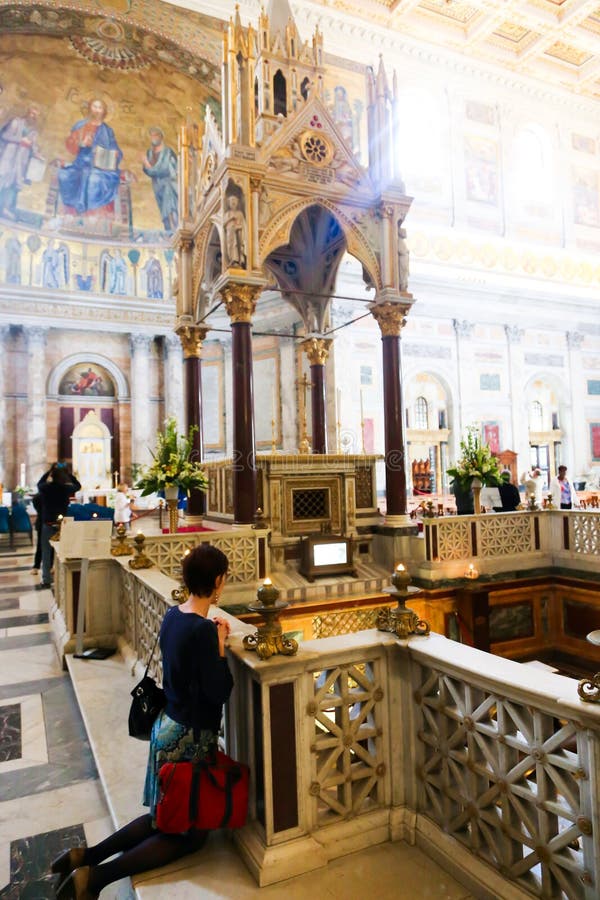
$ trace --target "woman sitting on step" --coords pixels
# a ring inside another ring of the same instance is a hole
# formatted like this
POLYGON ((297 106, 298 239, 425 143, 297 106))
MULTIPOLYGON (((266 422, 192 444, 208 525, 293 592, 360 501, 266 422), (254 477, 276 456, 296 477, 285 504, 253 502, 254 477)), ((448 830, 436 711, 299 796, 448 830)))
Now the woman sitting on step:
POLYGON ((97 897, 107 885, 125 877, 165 865, 200 848, 206 839, 207 832, 194 830, 181 834, 165 834, 156 829, 155 817, 159 791, 158 772, 164 762, 202 758, 215 748, 224 704, 230 696, 233 681, 225 656, 225 642, 229 632, 229 623, 221 618, 207 619, 210 604, 217 604, 225 582, 228 565, 227 557, 217 548, 208 544, 200 544, 185 557, 182 566, 184 583, 189 591, 189 599, 167 611, 160 629, 160 642, 163 664, 163 686, 168 702, 156 720, 152 731, 143 802, 150 810, 95 846, 74 848, 65 852, 52 863, 52 870, 65 878, 57 891, 58 900, 90 900, 97 897))

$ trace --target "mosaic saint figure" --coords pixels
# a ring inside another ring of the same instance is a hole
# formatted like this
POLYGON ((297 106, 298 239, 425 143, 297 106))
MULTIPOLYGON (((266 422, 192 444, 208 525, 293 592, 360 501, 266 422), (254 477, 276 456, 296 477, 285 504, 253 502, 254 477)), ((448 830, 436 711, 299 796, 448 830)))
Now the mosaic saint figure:
POLYGON ((54 239, 50 239, 47 247, 42 256, 42 283, 43 287, 56 289, 64 287, 68 282, 69 278, 68 269, 68 257, 64 246, 56 247, 54 239))
POLYGON ((66 140, 67 149, 75 157, 72 163, 65 165, 59 170, 58 179, 61 198, 67 212, 79 215, 91 213, 109 218, 114 216, 114 202, 117 195, 120 179, 119 165, 123 155, 118 145, 112 128, 105 123, 107 107, 103 100, 95 98, 88 103, 88 116, 76 122, 66 140))
POLYGON ((6 261, 6 283, 18 285, 21 284, 21 269, 22 247, 18 237, 12 236, 7 239, 5 247, 6 261))
POLYGON ((26 115, 13 117, 0 128, 0 213, 10 219, 16 219, 17 196, 22 187, 30 182, 27 176, 29 164, 33 156, 39 158, 37 139, 38 135, 37 125, 40 112, 38 106, 30 105, 26 115))
POLYGON ((177 159, 175 152, 164 143, 164 135, 161 129, 157 127, 151 127, 148 132, 151 144, 143 158, 143 171, 151 179, 153 190, 163 224, 164 229, 168 231, 176 230, 178 223, 177 159))

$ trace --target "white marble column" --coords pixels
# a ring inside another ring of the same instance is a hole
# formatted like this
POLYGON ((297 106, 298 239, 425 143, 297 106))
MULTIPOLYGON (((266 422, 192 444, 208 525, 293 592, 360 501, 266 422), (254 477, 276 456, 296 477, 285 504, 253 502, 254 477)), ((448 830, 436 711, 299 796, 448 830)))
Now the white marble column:
POLYGON ((454 319, 453 324, 456 337, 457 372, 458 396, 454 405, 455 415, 454 427, 452 431, 452 440, 454 447, 454 456, 458 451, 458 445, 463 435, 463 431, 467 425, 472 424, 472 412, 473 406, 471 398, 472 394, 471 387, 473 375, 473 369, 472 348, 470 342, 474 326, 471 322, 454 319))
POLYGON ((569 474, 574 478, 589 471, 592 465, 589 427, 585 414, 584 398, 587 394, 587 387, 582 364, 581 346, 584 340, 584 334, 577 332, 567 332, 566 336, 568 351, 571 409, 569 432, 564 440, 566 453, 565 459, 570 467, 569 474))
POLYGON ((504 448, 511 449, 518 454, 517 462, 518 476, 527 470, 530 464, 529 423, 527 401, 523 388, 525 383, 524 362, 524 356, 521 342, 525 331, 514 325, 505 325, 505 331, 508 349, 508 364, 509 392, 511 411, 511 430, 510 441, 504 440, 504 448))
MULTIPOLYGON (((7 449, 8 445, 6 430, 6 392, 5 375, 7 355, 7 348, 10 326, 4 324, 0 326, 0 433, 4 438, 0 446, 0 481, 6 489, 14 485, 9 485, 6 480, 9 474, 7 470, 7 466, 9 462, 7 449)), ((19 470, 18 467, 18 461, 13 460, 13 480, 18 481, 19 470)))
POLYGON ((47 372, 45 355, 48 328, 30 327, 23 330, 27 339, 28 372, 28 390, 27 394, 28 412, 26 420, 27 467, 26 480, 30 486, 35 485, 41 476, 55 459, 47 459, 46 386, 47 372))
POLYGON ((151 414, 151 409, 149 392, 150 354, 153 337, 146 334, 130 334, 132 355, 131 362, 131 398, 132 420, 132 462, 147 465, 151 460, 151 452, 154 448, 155 442, 155 437, 151 414))
POLYGON ((175 417, 181 428, 185 420, 184 411, 183 382, 183 358, 181 341, 178 335, 173 333, 164 336, 164 398, 165 418, 175 417))

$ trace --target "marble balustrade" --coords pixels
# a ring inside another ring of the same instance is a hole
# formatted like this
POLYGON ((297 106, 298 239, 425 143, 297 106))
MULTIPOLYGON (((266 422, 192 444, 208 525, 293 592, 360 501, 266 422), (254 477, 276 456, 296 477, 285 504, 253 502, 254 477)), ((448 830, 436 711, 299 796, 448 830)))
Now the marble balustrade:
MULTIPOLYGON (((251 812, 247 826, 235 834, 238 849, 260 885, 267 885, 325 865, 333 858, 393 839, 417 843, 461 880, 475 895, 514 898, 539 895, 553 885, 567 897, 589 900, 597 895, 600 811, 595 800, 600 773, 600 708, 579 701, 576 681, 484 653, 436 634, 399 641, 392 635, 374 630, 302 643, 296 657, 276 656, 265 662, 243 648, 243 636, 254 629, 232 617, 229 657, 236 685, 225 716, 225 743, 230 754, 248 762, 252 771, 251 812)), ((177 581, 156 569, 132 570, 123 558, 90 561, 91 572, 97 563, 97 585, 87 595, 86 641, 111 630, 130 668, 142 670, 177 581)), ((58 558, 58 600, 51 618, 68 615, 68 561, 58 558)), ((160 660, 155 659, 150 670, 160 679, 160 660)))
POLYGON ((518 569, 522 571, 543 567, 559 566, 566 569, 594 571, 600 569, 600 511, 581 511, 546 510, 537 512, 520 511, 508 513, 439 517, 424 519, 422 558, 411 569, 411 573, 428 581, 436 581, 463 577, 469 565, 473 562, 480 574, 494 574, 518 569))

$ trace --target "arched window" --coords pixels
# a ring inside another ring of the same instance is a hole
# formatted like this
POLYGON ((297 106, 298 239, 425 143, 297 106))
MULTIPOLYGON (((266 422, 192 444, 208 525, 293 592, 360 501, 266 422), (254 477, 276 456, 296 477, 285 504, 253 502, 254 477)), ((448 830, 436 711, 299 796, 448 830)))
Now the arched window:
POLYGON ((287 89, 286 80, 280 69, 275 74, 273 81, 274 111, 275 115, 282 114, 283 116, 287 116, 287 89))
POLYGON ((414 409, 414 418, 415 416, 414 428, 421 430, 428 430, 428 405, 426 399, 421 396, 416 399, 414 409))
POLYGON ((538 401, 533 401, 531 405, 530 414, 530 431, 539 432, 543 431, 543 411, 542 404, 538 401))

